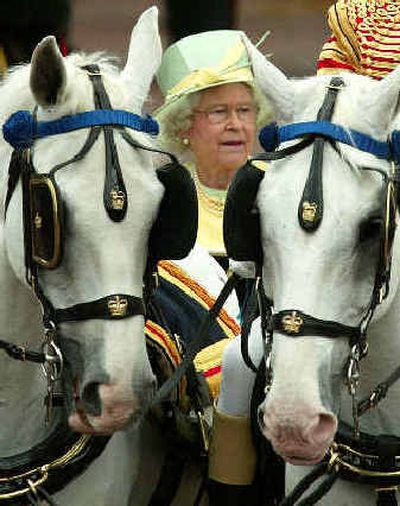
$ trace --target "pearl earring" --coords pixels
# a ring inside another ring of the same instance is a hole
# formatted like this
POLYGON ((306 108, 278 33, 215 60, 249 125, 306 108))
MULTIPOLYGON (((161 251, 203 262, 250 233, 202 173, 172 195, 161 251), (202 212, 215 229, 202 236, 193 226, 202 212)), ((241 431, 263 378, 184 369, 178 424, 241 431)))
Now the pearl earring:
POLYGON ((190 138, 184 137, 182 140, 183 145, 185 146, 189 146, 189 139, 190 138))

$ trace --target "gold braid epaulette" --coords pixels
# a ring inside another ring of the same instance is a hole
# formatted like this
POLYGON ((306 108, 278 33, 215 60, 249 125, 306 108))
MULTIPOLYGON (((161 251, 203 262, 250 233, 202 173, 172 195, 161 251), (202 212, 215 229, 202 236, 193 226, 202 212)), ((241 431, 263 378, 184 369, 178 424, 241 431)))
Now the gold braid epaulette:
MULTIPOLYGON (((215 399, 218 396, 221 382, 221 364, 223 351, 228 342, 240 333, 240 326, 235 319, 230 316, 224 308, 219 313, 217 320, 226 337, 202 349, 195 357, 194 362, 196 370, 202 374, 207 382, 211 396, 215 399)), ((161 261, 158 265, 158 271, 159 275, 169 282, 176 286, 192 299, 196 301, 204 308, 208 310, 213 306, 215 299, 195 280, 187 275, 180 267, 173 263, 168 261, 161 261)), ((169 354, 171 360, 171 346, 169 343, 165 351, 169 354)), ((171 341, 164 336, 163 341, 166 343, 171 341)))
MULTIPOLYGON (((198 282, 189 276, 178 266, 172 262, 166 261, 161 261, 158 265, 158 272, 160 276, 178 287, 191 298, 195 300, 203 307, 208 310, 212 307, 216 299, 209 294, 198 282)), ((232 338, 240 333, 240 327, 236 320, 230 316, 224 308, 222 308, 217 318, 219 324, 228 338, 232 338)))

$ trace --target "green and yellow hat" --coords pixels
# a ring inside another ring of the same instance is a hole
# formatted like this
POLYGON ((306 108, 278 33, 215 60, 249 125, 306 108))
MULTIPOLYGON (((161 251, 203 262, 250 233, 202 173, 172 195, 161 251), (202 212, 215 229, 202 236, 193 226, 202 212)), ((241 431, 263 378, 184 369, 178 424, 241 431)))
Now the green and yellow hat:
POLYGON ((179 100, 189 94, 219 85, 237 82, 253 84, 253 77, 250 61, 242 38, 243 32, 234 30, 215 30, 188 36, 171 45, 164 53, 161 64, 156 76, 159 87, 164 97, 164 103, 155 113, 158 120, 162 120, 172 104, 176 104, 179 100))

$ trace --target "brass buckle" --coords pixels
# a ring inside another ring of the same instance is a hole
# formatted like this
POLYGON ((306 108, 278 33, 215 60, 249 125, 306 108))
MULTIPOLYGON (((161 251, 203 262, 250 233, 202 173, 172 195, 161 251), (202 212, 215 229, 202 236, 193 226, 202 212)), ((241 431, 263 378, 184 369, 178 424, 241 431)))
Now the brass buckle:
POLYGON ((346 84, 343 80, 340 85, 334 85, 330 83, 326 85, 326 89, 336 90, 340 90, 347 86, 346 85, 346 84))
POLYGON ((334 469, 338 472, 339 466, 338 460, 339 458, 339 453, 337 444, 334 441, 331 446, 329 450, 329 455, 328 468, 329 470, 334 469))
POLYGON ((20 358, 22 361, 26 361, 26 347, 22 345, 19 345, 15 347, 17 348, 19 355, 20 353, 20 358))
POLYGON ((30 491, 36 500, 38 501, 40 500, 36 487, 37 483, 34 483, 32 480, 28 479, 27 478, 27 483, 29 487, 30 491))
POLYGON ((100 69, 96 71, 91 71, 87 69, 85 69, 86 74, 89 76, 100 76, 102 75, 100 69))

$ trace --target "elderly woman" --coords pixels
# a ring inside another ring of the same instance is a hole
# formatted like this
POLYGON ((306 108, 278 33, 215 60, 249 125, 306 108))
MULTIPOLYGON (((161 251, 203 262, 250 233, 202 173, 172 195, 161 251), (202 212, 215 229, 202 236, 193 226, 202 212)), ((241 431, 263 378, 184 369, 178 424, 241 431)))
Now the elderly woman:
POLYGON ((235 173, 253 152, 257 125, 266 123, 267 109, 255 87, 250 64, 241 37, 241 32, 232 30, 218 30, 193 35, 180 40, 166 50, 158 74, 158 83, 166 100, 156 115, 161 127, 161 142, 165 148, 180 156, 192 174, 196 185, 199 204, 199 220, 198 243, 219 259, 225 256, 222 230, 223 210, 227 189, 235 173))
MULTIPOLYGON (((242 40, 242 32, 231 30, 217 30, 189 36, 170 46, 164 54, 157 78, 166 101, 156 113, 161 129, 160 141, 163 147, 179 156, 193 176, 198 195, 199 223, 197 242, 211 254, 226 269, 228 264, 223 239, 223 210, 228 187, 236 172, 253 152, 257 125, 267 122, 269 110, 262 96, 256 89, 248 56, 242 40)), ((251 439, 249 418, 245 416, 233 416, 217 409, 214 415, 212 448, 209 457, 210 482, 209 495, 211 506, 224 502, 232 506, 253 503, 251 485, 254 476, 255 454, 251 439)), ((236 356, 231 364, 236 364, 236 356)))

